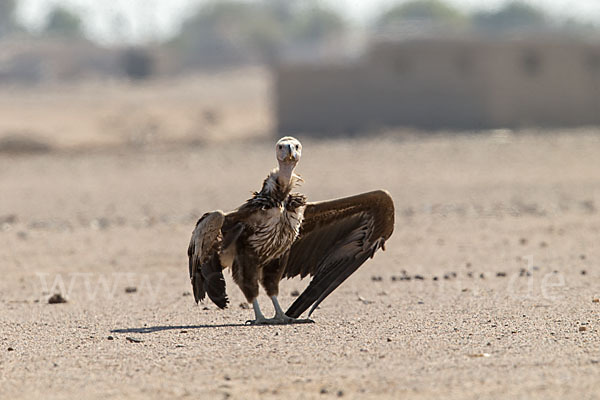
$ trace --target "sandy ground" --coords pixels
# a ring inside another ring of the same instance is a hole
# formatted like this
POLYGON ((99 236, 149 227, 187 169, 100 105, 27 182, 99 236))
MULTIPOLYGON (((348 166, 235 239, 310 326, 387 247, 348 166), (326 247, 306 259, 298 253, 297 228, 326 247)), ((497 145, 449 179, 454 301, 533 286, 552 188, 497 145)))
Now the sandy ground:
MULTIPOLYGON (((389 189, 396 203, 396 230, 386 247, 321 304, 313 315, 316 324, 268 327, 243 326, 253 311, 241 307, 243 295, 227 276, 231 307, 223 311, 208 303, 197 306, 190 295, 186 251, 194 220, 206 210, 234 208, 247 198, 274 165, 273 139, 262 133, 231 141, 159 142, 150 146, 103 146, 94 151, 61 137, 53 142, 63 149, 35 155, 0 154, 0 398, 63 399, 83 395, 87 398, 408 398, 427 399, 452 398, 597 398, 600 394, 600 303, 593 301, 600 296, 600 217, 600 131, 414 135, 396 131, 366 139, 322 140, 303 138, 304 154, 298 169, 306 181, 302 189, 313 201, 381 188, 389 189), (59 292, 69 300, 64 304, 48 304, 49 296, 59 292)), ((293 280, 282 282, 281 302, 287 306, 308 281, 293 280)), ((264 294, 260 299, 268 313, 273 310, 264 294)))

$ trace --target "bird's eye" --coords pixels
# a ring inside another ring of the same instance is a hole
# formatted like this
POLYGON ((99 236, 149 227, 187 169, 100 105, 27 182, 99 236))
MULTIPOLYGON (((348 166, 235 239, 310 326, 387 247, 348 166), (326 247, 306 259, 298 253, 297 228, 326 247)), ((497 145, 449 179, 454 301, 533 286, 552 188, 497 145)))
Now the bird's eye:
POLYGON ((297 145, 295 147, 297 151, 299 149, 299 145, 297 145))
POLYGON ((281 149, 284 147, 282 145, 278 145, 278 148, 281 149))

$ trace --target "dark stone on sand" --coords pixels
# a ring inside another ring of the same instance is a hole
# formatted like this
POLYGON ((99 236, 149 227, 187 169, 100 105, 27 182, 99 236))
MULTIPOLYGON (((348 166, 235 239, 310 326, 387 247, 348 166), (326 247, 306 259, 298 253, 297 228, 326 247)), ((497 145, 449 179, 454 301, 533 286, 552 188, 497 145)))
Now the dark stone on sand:
POLYGON ((18 222, 18 218, 16 214, 7 214, 9 215, 4 215, 0 216, 0 225, 3 224, 16 224, 14 223, 18 222))
POLYGON ((48 153, 53 149, 49 144, 27 132, 15 132, 0 138, 0 153, 11 154, 16 155, 31 154, 48 153))
POLYGON ((51 304, 56 304, 65 303, 68 301, 59 293, 53 295, 48 299, 48 303, 51 304))

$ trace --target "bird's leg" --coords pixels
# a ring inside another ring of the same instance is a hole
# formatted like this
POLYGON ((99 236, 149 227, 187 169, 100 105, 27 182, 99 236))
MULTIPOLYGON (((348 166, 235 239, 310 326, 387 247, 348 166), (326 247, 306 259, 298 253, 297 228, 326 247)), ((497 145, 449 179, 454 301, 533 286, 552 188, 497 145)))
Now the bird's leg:
POLYGON ((257 298, 255 298, 252 302, 253 308, 255 315, 255 320, 250 320, 246 321, 247 326, 248 325, 259 325, 266 324, 268 323, 260 308, 257 298))
POLYGON ((275 318, 282 318, 287 317, 284 312, 279 303, 276 295, 272 295, 271 298, 275 311, 275 318))
POLYGON ((309 323, 314 323, 314 321, 310 319, 298 319, 287 316, 281 307, 276 296, 271 296, 271 299, 276 312, 274 318, 265 318, 260 309, 257 299, 254 299, 252 303, 255 315, 255 320, 250 320, 246 321, 246 325, 281 325, 286 324, 309 323))
POLYGON ((275 311, 275 316, 271 320, 275 321, 275 323, 284 324, 307 323, 314 323, 314 321, 310 319, 300 319, 294 318, 287 316, 281 307, 279 303, 276 295, 272 295, 271 298, 275 311))

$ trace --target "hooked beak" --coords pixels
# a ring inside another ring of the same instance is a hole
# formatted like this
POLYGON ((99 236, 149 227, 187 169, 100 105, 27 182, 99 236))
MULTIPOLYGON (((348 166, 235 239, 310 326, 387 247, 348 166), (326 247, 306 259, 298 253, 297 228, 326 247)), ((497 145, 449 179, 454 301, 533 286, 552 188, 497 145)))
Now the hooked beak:
POLYGON ((298 154, 295 149, 292 145, 288 145, 288 156, 283 160, 288 161, 297 161, 298 159, 298 154))

